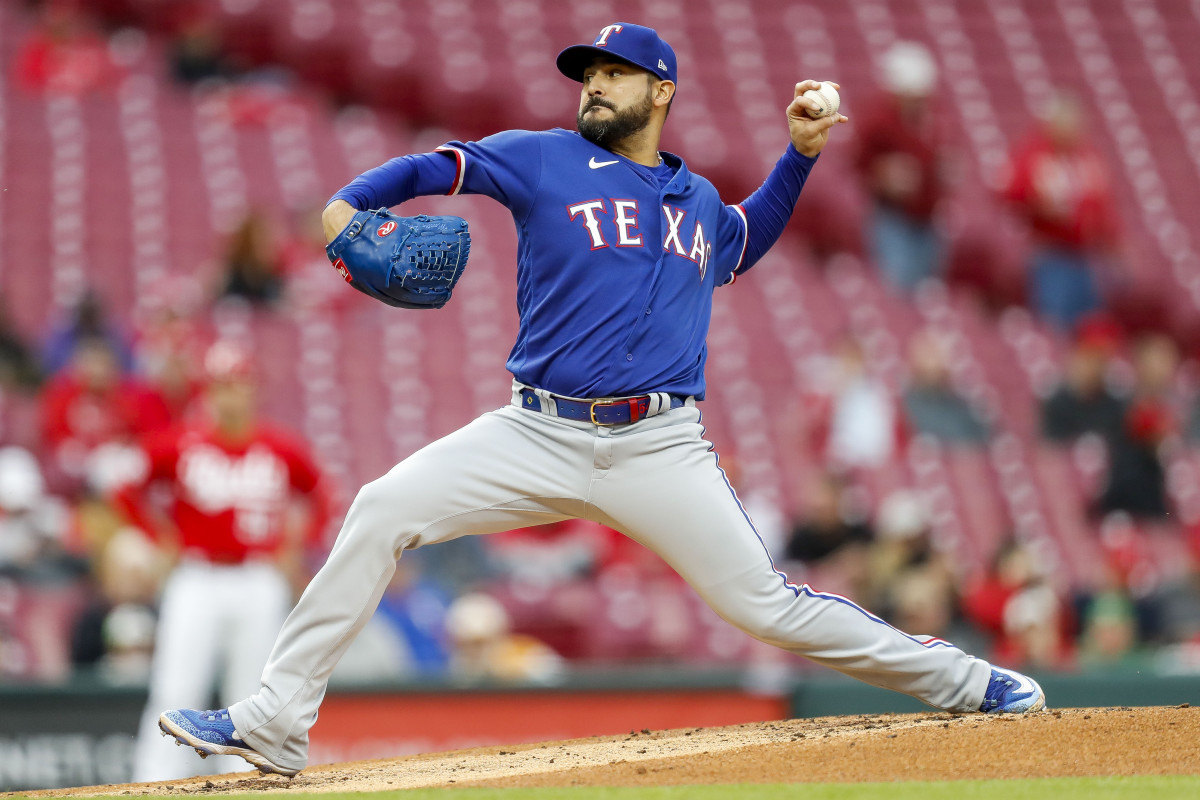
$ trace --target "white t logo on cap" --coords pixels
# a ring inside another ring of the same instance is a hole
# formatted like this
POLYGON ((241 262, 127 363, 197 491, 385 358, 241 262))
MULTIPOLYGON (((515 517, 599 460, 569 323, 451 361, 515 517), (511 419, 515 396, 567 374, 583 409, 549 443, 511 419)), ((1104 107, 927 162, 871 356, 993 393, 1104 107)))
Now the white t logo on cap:
POLYGON ((600 34, 594 43, 595 46, 606 46, 608 37, 612 34, 622 30, 623 26, 619 25, 607 25, 600 33, 600 34))

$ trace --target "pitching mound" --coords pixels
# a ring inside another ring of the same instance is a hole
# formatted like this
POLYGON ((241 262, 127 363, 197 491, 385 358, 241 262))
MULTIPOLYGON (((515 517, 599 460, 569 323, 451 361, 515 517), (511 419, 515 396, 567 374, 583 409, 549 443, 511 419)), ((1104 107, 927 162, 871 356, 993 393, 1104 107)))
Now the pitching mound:
POLYGON ((938 713, 824 718, 748 724, 721 728, 631 732, 624 735, 504 748, 491 747, 403 758, 312 767, 293 779, 240 774, 165 783, 84 788, 30 793, 36 797, 95 795, 208 795, 260 791, 359 792, 421 787, 502 786, 638 785, 979 779, 1084 776, 1200 774, 1200 708, 1182 707, 1071 709, 1014 717, 938 713))

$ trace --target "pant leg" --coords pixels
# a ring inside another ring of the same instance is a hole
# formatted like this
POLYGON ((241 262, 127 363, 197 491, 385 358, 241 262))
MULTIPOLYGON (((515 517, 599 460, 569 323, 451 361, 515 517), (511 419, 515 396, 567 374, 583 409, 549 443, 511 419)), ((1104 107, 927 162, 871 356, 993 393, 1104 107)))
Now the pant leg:
POLYGON ((337 661, 374 612, 404 550, 465 535, 487 533, 562 520, 579 513, 590 474, 593 435, 539 414, 508 407, 488 414, 412 455, 379 479, 363 487, 351 507, 327 561, 309 585, 279 632, 256 694, 229 707, 234 726, 250 745, 281 767, 300 769, 307 763, 309 732, 337 661))
POLYGON ((138 782, 179 779, 207 773, 207 764, 198 760, 190 749, 176 746, 173 739, 161 737, 158 727, 158 717, 164 709, 178 707, 207 707, 215 684, 218 663, 223 645, 220 632, 223 599, 236 603, 236 595, 210 594, 209 565, 184 562, 167 578, 161 599, 147 703, 140 721, 136 747, 133 779, 138 782))
POLYGON ((759 639, 869 683, 902 692, 942 709, 979 710, 990 674, 990 665, 940 640, 930 641, 905 634, 844 598, 790 584, 775 566, 716 462, 694 409, 682 408, 650 421, 641 432, 635 426, 611 436, 611 467, 593 481, 590 499, 599 517, 661 555, 721 617, 759 639))

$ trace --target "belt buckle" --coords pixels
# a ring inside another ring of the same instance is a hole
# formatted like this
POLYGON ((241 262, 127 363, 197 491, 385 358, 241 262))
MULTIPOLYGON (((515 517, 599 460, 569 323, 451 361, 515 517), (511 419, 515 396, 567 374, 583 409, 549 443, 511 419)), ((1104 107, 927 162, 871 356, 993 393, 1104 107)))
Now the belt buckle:
POLYGON ((608 423, 600 422, 596 417, 596 406, 601 405, 609 406, 613 403, 607 402, 593 401, 589 406, 589 411, 590 421, 597 426, 611 426, 617 423, 608 423))
POLYGON ((606 423, 598 421, 596 417, 596 406, 610 407, 621 405, 627 406, 629 410, 629 423, 636 422, 643 417, 639 404, 645 397, 632 397, 627 399, 604 401, 595 401, 590 404, 589 409, 590 420, 594 425, 611 427, 628 423, 615 422, 606 423))

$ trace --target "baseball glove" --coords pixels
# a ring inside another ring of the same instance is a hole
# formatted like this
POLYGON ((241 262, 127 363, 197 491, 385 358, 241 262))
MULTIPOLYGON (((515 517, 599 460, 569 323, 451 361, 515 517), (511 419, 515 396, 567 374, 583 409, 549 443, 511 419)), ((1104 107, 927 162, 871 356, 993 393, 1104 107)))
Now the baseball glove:
POLYGON ((402 217, 394 215, 385 209, 358 212, 347 226, 326 248, 327 256, 344 279, 358 290, 389 305, 402 308, 441 308, 449 299, 467 261, 470 248, 470 238, 466 221, 456 216, 430 216, 402 217))

